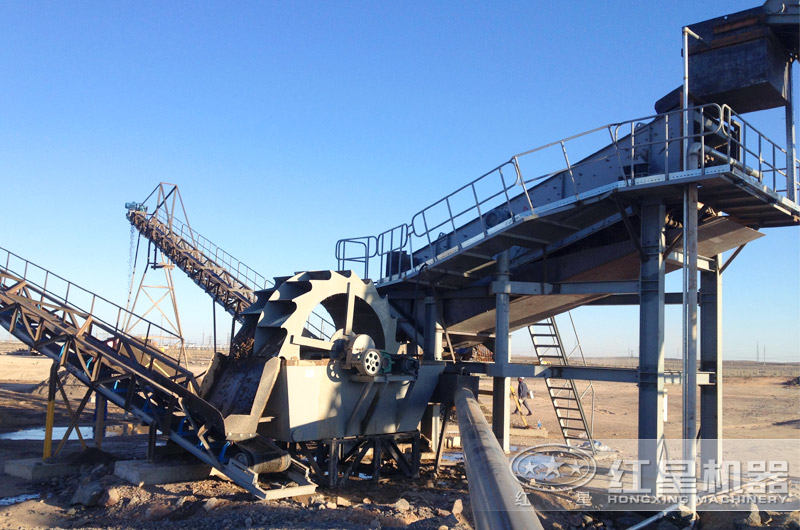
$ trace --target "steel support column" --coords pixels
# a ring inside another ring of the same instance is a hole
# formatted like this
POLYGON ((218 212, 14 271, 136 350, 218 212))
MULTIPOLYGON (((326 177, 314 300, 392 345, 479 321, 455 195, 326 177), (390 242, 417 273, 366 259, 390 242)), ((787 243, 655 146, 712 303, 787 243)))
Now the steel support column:
POLYGON ((99 449, 102 448, 102 444, 105 436, 106 429, 105 425, 107 412, 107 399, 101 393, 95 393, 94 423, 93 428, 93 437, 95 442, 95 446, 99 449))
POLYGON ((721 462, 722 450, 722 423, 723 419, 722 408, 722 323, 722 279, 719 270, 722 256, 717 256, 715 260, 717 267, 715 272, 700 272, 700 357, 701 371, 715 372, 715 385, 700 386, 700 418, 701 464, 721 462))
POLYGON ((658 494, 658 481, 659 471, 662 467, 663 431, 664 416, 663 405, 665 392, 663 375, 664 371, 664 326, 665 264, 663 258, 664 244, 665 205, 657 203, 644 203, 641 212, 641 244, 643 256, 640 269, 639 373, 638 433, 639 439, 639 458, 644 464, 641 469, 641 486, 654 494, 658 494))
POLYGON ((682 427, 683 445, 683 460, 690 463, 686 483, 688 488, 686 492, 688 499, 687 507, 694 512, 696 507, 697 411, 697 301, 698 297, 697 286, 697 259, 698 193, 697 186, 693 184, 684 188, 683 221, 683 352, 683 423, 682 427))
POLYGON ((59 365, 57 361, 53 361, 50 371, 48 382, 48 396, 45 423, 45 432, 43 448, 43 460, 49 459, 52 455, 52 446, 55 408, 55 403, 57 388, 58 369, 59 365))
POLYGON ((787 64, 787 90, 788 96, 785 108, 786 142, 786 155, 787 171, 786 175, 787 181, 787 198, 795 202, 798 200, 796 187, 798 178, 797 171, 794 161, 796 157, 796 146, 795 127, 793 105, 793 97, 792 68, 793 60, 787 64))
POLYGON ((424 331, 423 360, 436 360, 437 314, 436 301, 434 295, 430 294, 425 298, 424 331))
MULTIPOLYGON (((502 448, 507 453, 510 449, 510 379, 503 377, 493 377, 493 386, 492 429, 502 448)), ((496 314, 495 337, 495 364, 505 368, 510 362, 509 351, 509 325, 510 295, 506 292, 497 292, 496 297, 496 314)), ((506 284, 509 280, 509 259, 508 250, 498 254, 497 263, 497 271, 495 281, 501 284, 506 284)))

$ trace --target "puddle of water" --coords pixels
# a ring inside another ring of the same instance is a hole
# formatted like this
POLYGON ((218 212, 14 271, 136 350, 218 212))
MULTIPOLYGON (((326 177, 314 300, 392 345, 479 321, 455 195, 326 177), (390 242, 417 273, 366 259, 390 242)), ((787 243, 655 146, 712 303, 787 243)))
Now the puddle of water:
MULTIPOLYGON (((26 440, 41 441, 45 439, 45 428, 30 428, 12 432, 0 434, 0 440, 26 440)), ((117 436, 124 434, 122 426, 107 426, 106 431, 106 437, 117 436)), ((69 427, 53 427, 53 440, 61 440, 69 427)), ((84 439, 92 437, 92 425, 82 425, 80 428, 84 439)), ((79 440, 76 432, 74 428, 70 434, 69 440, 79 440)))
POLYGON ((24 494, 16 496, 10 497, 0 498, 0 506, 9 506, 20 503, 25 501, 39 498, 41 496, 37 493, 33 494, 24 494))
MULTIPOLYGON (((45 432, 45 428, 30 428, 12 432, 0 434, 0 440, 44 440, 45 432)), ((68 428, 68 427, 53 427, 53 439, 62 439, 68 428)), ((91 426, 80 426, 83 437, 91 436, 91 426)), ((74 429, 70 434, 69 440, 75 440, 79 439, 74 429)))
POLYGON ((447 453, 443 452, 442 455, 442 460, 457 462, 459 461, 463 461, 464 457, 463 452, 451 452, 447 453))

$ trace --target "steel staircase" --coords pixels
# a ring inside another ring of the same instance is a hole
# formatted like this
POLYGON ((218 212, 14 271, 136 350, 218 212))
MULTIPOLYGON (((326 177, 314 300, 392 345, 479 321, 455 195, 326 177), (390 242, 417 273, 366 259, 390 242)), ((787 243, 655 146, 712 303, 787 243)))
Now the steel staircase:
MULTIPOLYGON (((565 443, 571 446, 579 446, 595 452, 591 426, 587 419, 582 402, 583 397, 588 393, 593 391, 591 383, 581 392, 573 379, 545 378, 545 382, 565 443)), ((566 351, 554 316, 528 326, 528 330, 532 341, 534 352, 541 364, 558 365, 570 365, 570 358, 580 357, 580 363, 585 365, 579 340, 570 352, 566 351)))

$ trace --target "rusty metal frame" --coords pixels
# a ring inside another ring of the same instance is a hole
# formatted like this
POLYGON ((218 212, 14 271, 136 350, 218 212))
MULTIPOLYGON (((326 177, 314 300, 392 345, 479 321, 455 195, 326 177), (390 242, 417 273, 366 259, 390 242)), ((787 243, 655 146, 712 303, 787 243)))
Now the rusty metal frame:
POLYGON ((157 185, 142 205, 155 195, 156 201, 155 211, 149 212, 144 209, 129 209, 127 217, 132 226, 176 266, 188 275, 190 279, 200 287, 237 320, 242 321, 241 312, 256 301, 254 291, 267 285, 248 285, 220 263, 200 249, 199 241, 201 237, 190 226, 178 185, 162 182, 157 185), (175 213, 182 213, 184 222, 177 218, 175 213))

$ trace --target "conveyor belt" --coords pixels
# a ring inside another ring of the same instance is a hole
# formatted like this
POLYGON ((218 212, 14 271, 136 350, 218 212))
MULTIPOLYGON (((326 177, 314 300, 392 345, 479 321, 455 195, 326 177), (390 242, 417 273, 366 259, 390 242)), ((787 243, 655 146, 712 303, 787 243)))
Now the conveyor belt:
POLYGON ((219 410, 198 395, 199 386, 193 374, 177 360, 160 351, 149 337, 170 333, 145 319, 147 333, 146 337, 134 337, 123 332, 119 326, 130 315, 125 309, 52 273, 0 247, 0 325, 33 350, 50 358, 73 375, 83 384, 148 425, 154 425, 171 440, 202 461, 212 466, 258 498, 277 498, 313 492, 316 487, 307 480, 307 469, 293 461, 287 473, 299 486, 267 491, 258 484, 258 475, 230 457, 232 442, 226 438, 225 420, 219 410))

